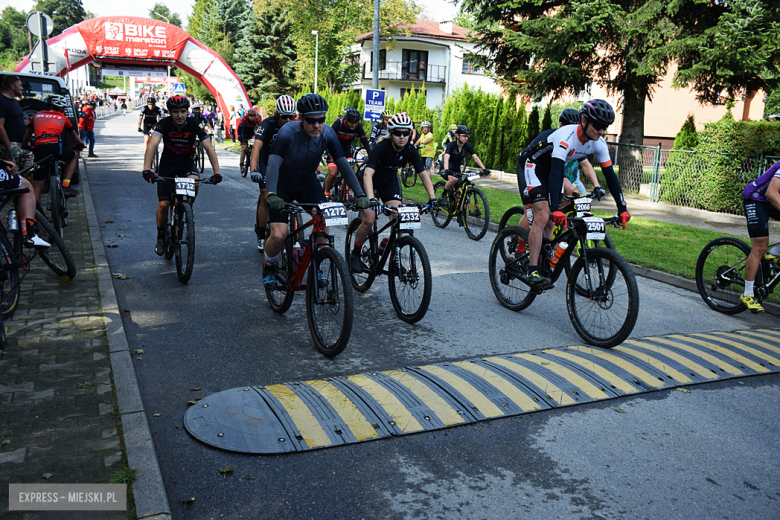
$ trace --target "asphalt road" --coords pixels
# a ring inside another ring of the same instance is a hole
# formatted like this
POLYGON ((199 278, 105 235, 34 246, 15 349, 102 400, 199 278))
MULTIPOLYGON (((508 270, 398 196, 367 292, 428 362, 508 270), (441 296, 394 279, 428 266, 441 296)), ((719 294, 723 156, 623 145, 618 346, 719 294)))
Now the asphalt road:
MULTIPOLYGON (((428 251, 434 276, 431 308, 420 324, 406 325, 395 316, 383 277, 364 295, 358 294, 351 343, 337 359, 326 359, 313 348, 301 294, 283 317, 270 310, 261 283, 261 264, 253 231, 257 186, 238 174, 238 155, 220 151, 224 183, 203 187, 195 205, 196 247, 194 276, 186 286, 178 281, 173 263, 154 254, 156 190, 142 180, 142 142, 133 112, 97 123, 99 159, 89 162, 90 185, 106 247, 112 272, 131 277, 114 283, 131 350, 143 349, 136 362, 136 369, 174 518, 448 518, 777 518, 780 483, 778 458, 780 419, 778 376, 764 376, 696 386, 688 393, 665 391, 357 445, 282 456, 250 456, 220 451, 192 439, 181 426, 188 400, 235 387, 272 384, 582 343, 567 315, 562 283, 519 314, 501 307, 491 292, 487 274, 488 252, 494 233, 474 243, 455 225, 440 231, 426 217, 417 235, 428 251), (234 472, 224 478, 217 468, 232 465, 234 472), (197 500, 185 510, 180 501, 192 497, 197 500)), ((641 304, 633 337, 678 333, 736 330, 780 325, 773 316, 726 316, 711 311, 696 294, 638 277, 641 304)), ((337 247, 343 250, 344 228, 335 231, 337 247)))

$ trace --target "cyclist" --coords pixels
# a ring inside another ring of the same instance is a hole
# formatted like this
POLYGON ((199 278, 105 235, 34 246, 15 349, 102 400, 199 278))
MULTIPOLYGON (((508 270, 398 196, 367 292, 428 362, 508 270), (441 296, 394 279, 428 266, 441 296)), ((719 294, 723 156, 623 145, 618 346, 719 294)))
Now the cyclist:
POLYGON ((445 135, 441 144, 442 148, 446 150, 447 147, 451 142, 455 142, 457 138, 457 134, 456 131, 459 125, 455 124, 451 124, 448 129, 445 135))
POLYGON ((754 285, 761 260, 766 256, 777 263, 780 252, 780 246, 776 246, 767 254, 769 239, 768 221, 770 217, 776 220, 780 220, 780 161, 778 161, 754 181, 748 184, 743 192, 743 205, 747 221, 748 232, 751 242, 751 250, 745 265, 745 288, 740 300, 752 313, 763 313, 764 309, 755 297, 754 292, 754 285))
MULTIPOLYGON (((410 140, 413 124, 410 118, 405 114, 400 113, 391 117, 388 123, 389 135, 380 139, 372 151, 364 169, 361 183, 367 193, 377 194, 385 205, 397 207, 402 203, 402 191, 396 171, 409 162, 420 176, 429 195, 429 204, 435 208, 437 203, 430 177, 430 171, 426 169, 415 147, 410 144, 410 140)), ((373 209, 364 209, 362 216, 362 222, 355 234, 355 244, 350 256, 350 264, 352 271, 358 273, 363 272, 363 265, 360 259, 360 251, 375 221, 376 213, 373 209)), ((375 203, 373 197, 370 202, 375 203)))
POLYGON ((385 136, 388 132, 387 127, 389 120, 393 114, 388 110, 386 110, 381 113, 381 122, 377 123, 371 130, 369 142, 372 146, 376 144, 379 138, 385 136))
POLYGON ((458 125, 456 129, 457 140, 448 144, 443 157, 443 164, 444 168, 441 175, 446 179, 445 189, 451 190, 458 180, 458 177, 454 174, 460 174, 462 167, 462 163, 467 155, 470 155, 476 164, 482 169, 480 175, 485 176, 490 174, 468 141, 471 132, 468 126, 464 125, 458 125))
MULTIPOLYGON (((65 162, 62 181, 63 193, 67 196, 72 196, 74 191, 70 186, 77 160, 75 152, 69 147, 63 146, 62 137, 63 132, 69 132, 69 137, 76 143, 76 147, 83 150, 84 146, 70 120, 63 112, 69 104, 64 97, 57 95, 48 98, 51 110, 41 110, 33 117, 28 125, 24 138, 23 143, 29 143, 34 134, 33 148, 34 158, 36 162, 50 155, 65 162)), ((40 168, 33 173, 33 186, 36 200, 40 203, 44 183, 48 178, 48 169, 40 168)))
POLYGON ((282 126, 296 118, 296 106, 295 101, 290 95, 282 95, 277 99, 274 115, 263 120, 256 132, 250 160, 251 180, 259 184, 260 192, 257 205, 255 230, 258 242, 258 251, 263 253, 268 219, 267 194, 265 179, 268 162, 276 137, 282 126))
POLYGON ((580 124, 563 126, 543 137, 538 135, 529 145, 523 166, 524 180, 532 206, 534 221, 543 225, 534 225, 529 232, 529 243, 530 255, 528 272, 525 281, 533 286, 549 285, 550 279, 539 274, 538 269, 538 258, 542 243, 542 235, 552 238, 554 224, 566 226, 566 215, 558 208, 564 180, 564 171, 565 163, 578 160, 590 154, 594 154, 599 162, 611 192, 616 202, 620 218, 624 229, 630 218, 623 196, 619 181, 614 171, 607 146, 602 136, 607 127, 614 122, 615 114, 611 105, 602 99, 592 99, 584 104, 580 111, 580 124))
POLYGON ((32 185, 29 180, 19 175, 15 164, 11 161, 0 160, 0 190, 11 190, 19 188, 29 188, 28 192, 17 195, 13 197, 13 203, 18 213, 20 226, 22 235, 22 242, 26 247, 47 248, 51 245, 36 235, 34 230, 36 222, 35 212, 36 210, 36 201, 32 185))
MULTIPOLYGON (((142 173, 144 180, 152 184, 156 182, 155 174, 150 170, 155 150, 162 140, 163 150, 160 156, 159 175, 171 181, 163 182, 157 185, 158 207, 156 215, 157 233, 155 252, 162 257, 164 253, 165 226, 168 219, 168 211, 174 189, 173 178, 178 177, 200 178, 197 169, 191 157, 197 138, 201 141, 211 164, 214 173, 210 180, 217 185, 222 179, 217 157, 203 125, 197 123, 195 119, 187 116, 190 103, 187 97, 182 95, 176 95, 169 98, 166 103, 170 115, 159 121, 154 128, 144 158, 144 169, 142 173)), ((194 203, 194 197, 190 200, 194 203)))
POLYGON ((152 130, 159 120, 163 118, 163 113, 160 107, 156 106, 156 99, 150 96, 147 100, 147 104, 141 111, 139 115, 138 126, 138 132, 142 132, 144 136, 144 148, 145 150, 152 130))
POLYGON ((414 144, 419 148, 419 152, 424 164, 425 169, 430 171, 432 167, 435 154, 435 148, 434 139, 432 131, 432 124, 428 121, 423 121, 421 124, 421 134, 414 144))
POLYGON ((326 148, 333 157, 341 173, 357 196, 356 203, 359 209, 366 209, 369 203, 350 165, 344 156, 336 134, 331 127, 324 124, 328 106, 327 102, 321 95, 309 93, 298 99, 297 104, 300 120, 285 124, 279 132, 269 159, 266 182, 268 193, 270 236, 265 245, 263 273, 263 284, 270 289, 276 288, 275 265, 288 230, 286 214, 282 211, 286 204, 295 200, 302 202, 316 203, 326 201, 324 192, 315 172, 326 148))
MULTIPOLYGON (((240 156, 240 171, 243 175, 245 172, 245 158, 249 140, 253 138, 260 122, 257 116, 257 110, 251 106, 241 118, 238 125, 238 138, 240 142, 241 149, 240 156)), ((249 167, 249 161, 248 159, 246 167, 249 167)))
POLYGON ((214 133, 213 128, 206 117, 202 112, 202 106, 199 104, 194 104, 192 107, 192 112, 189 116, 194 119, 196 123, 203 126, 207 131, 207 139, 214 133))
MULTIPOLYGON (((336 134, 345 157, 351 161, 353 158, 352 143, 357 137, 365 149, 370 152, 371 148, 362 126, 360 123, 362 117, 359 111, 350 107, 346 107, 344 118, 336 120, 332 126, 336 134)), ((324 182, 324 191, 326 196, 330 196, 330 191, 337 177, 338 168, 331 157, 327 165, 328 171, 328 176, 324 182)))

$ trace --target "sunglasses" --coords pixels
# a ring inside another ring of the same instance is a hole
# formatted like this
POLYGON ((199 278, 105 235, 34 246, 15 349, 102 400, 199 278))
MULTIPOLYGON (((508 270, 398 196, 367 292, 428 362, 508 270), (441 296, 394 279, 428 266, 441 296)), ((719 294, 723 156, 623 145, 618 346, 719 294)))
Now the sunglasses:
MULTIPOLYGON (((281 114, 280 119, 288 121, 292 120, 296 117, 293 115, 282 115, 281 114)), ((309 122, 311 123, 309 124, 315 124, 313 123, 309 122)))
POLYGON ((393 131, 392 134, 393 136, 400 137, 407 137, 411 135, 411 131, 393 131))
POLYGON ((594 129, 598 131, 604 131, 607 129, 608 125, 601 125, 593 123, 591 123, 594 129))
POLYGON ((323 116, 319 118, 314 118, 306 117, 304 118, 307 123, 311 125, 313 125, 320 124, 320 125, 325 123, 326 118, 327 117, 323 116))

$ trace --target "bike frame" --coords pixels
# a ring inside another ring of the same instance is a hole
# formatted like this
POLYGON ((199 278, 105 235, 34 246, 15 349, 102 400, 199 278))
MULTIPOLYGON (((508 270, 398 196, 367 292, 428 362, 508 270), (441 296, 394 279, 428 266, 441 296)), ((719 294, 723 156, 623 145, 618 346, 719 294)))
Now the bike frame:
MULTIPOLYGON (((396 207, 384 205, 376 209, 381 211, 386 215, 392 219, 380 229, 377 229, 377 224, 375 219, 372 232, 369 234, 368 239, 372 249, 374 249, 374 242, 369 241, 372 237, 376 237, 390 227, 392 227, 387 244, 375 267, 375 276, 383 275, 389 275, 389 270, 385 270, 385 266, 392 252, 396 242, 404 233, 413 235, 412 230, 404 230, 400 229, 400 222, 396 212, 395 217, 386 213, 386 209, 396 207)), ((371 251, 376 255, 378 255, 378 251, 371 251)), ((414 261, 412 265, 414 268, 414 261)))
MULTIPOLYGON (((772 278, 770 262, 762 258, 759 268, 761 272, 762 279, 767 280, 771 278, 768 283, 755 284, 754 289, 754 294, 761 300, 765 300, 773 291, 780 281, 780 269, 772 278)), ((721 277, 731 272, 739 273, 739 269, 747 262, 747 257, 728 269, 729 270, 717 276, 721 277)), ((744 287, 744 277, 740 275, 738 280, 729 280, 744 287)), ((768 250, 780 244, 780 242, 768 245, 768 250)))

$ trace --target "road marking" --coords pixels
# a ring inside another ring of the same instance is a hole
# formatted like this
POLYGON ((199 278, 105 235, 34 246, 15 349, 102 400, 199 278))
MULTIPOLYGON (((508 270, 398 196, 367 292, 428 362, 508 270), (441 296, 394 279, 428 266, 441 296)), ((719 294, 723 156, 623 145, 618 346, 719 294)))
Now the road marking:
POLYGON ((725 372, 736 376, 743 375, 742 371, 720 359, 708 353, 689 345, 669 340, 665 338, 649 337, 648 340, 672 346, 683 350, 703 359, 716 366, 725 372))
POLYGON ((575 373, 571 370, 556 363, 530 354, 515 354, 516 357, 538 364, 559 375, 587 394, 590 397, 594 399, 603 399, 609 397, 608 395, 581 376, 575 373))
POLYGON ((506 415, 494 404, 483 394, 472 385, 456 375, 440 367, 429 365, 419 367, 419 368, 445 381, 472 403, 474 404, 478 411, 486 417, 496 417, 506 415))
MULTIPOLYGON (((777 338, 771 336, 750 331, 740 331, 738 335, 746 335, 753 336, 770 340, 776 340, 777 338)), ((753 339, 754 343, 770 350, 780 353, 780 349, 775 345, 753 339)))
POLYGON ((753 348, 743 343, 736 341, 732 341, 723 338, 724 336, 733 338, 759 345, 763 342, 735 334, 725 333, 717 333, 712 335, 704 334, 692 334, 695 336, 720 341, 724 343, 740 349, 775 365, 780 367, 780 359, 753 348))
POLYGON ((502 366, 516 373, 536 386, 549 398, 555 401, 561 405, 567 405, 574 404, 577 402, 548 380, 523 366, 499 357, 489 357, 484 360, 502 366))
POLYGON ((463 423, 464 419, 440 396, 424 383, 416 378, 410 373, 397 370, 392 370, 383 372, 403 385, 421 401, 447 426, 463 423))
POLYGON ((631 363, 625 358, 609 353, 597 348, 580 346, 569 347, 569 348, 587 353, 608 361, 625 370, 643 381, 647 384, 656 388, 660 388, 665 386, 664 382, 660 382, 657 378, 641 368, 631 363))
POLYGON ((330 383, 322 380, 305 381, 315 390, 331 405, 347 426, 357 440, 362 440, 379 437, 376 431, 354 404, 346 395, 330 383))
POLYGON ((504 378, 487 368, 468 361, 451 363, 473 373, 489 383, 511 400, 523 411, 529 411, 541 409, 540 405, 510 382, 504 378))
POLYGON ((278 384, 265 387, 282 405, 289 414, 309 448, 329 446, 332 444, 327 434, 309 408, 293 390, 283 384, 278 384))
POLYGON ((586 369, 591 371, 608 382, 617 389, 625 393, 636 393, 638 389, 625 381, 624 379, 591 361, 575 355, 568 352, 552 350, 541 351, 546 354, 562 358, 579 365, 586 369))
MULTIPOLYGON (((654 351, 667 357, 698 373, 703 377, 710 379, 716 379, 719 377, 710 370, 700 365, 681 355, 666 348, 638 341, 627 341, 631 344, 645 349, 654 351)), ((657 338, 646 338, 650 340, 657 340, 657 338)))
POLYGON ((397 397, 383 386, 365 375, 360 374, 358 375, 348 376, 347 379, 360 387, 370 395, 385 411, 391 418, 395 424, 402 432, 407 433, 419 431, 424 429, 416 419, 400 401, 397 397))
POLYGON ((750 360, 739 354, 733 352, 723 347, 707 342, 695 339, 695 338, 678 335, 670 335, 670 337, 693 343, 707 348, 733 359, 757 372, 768 372, 770 370, 750 360))
POLYGON ((681 383, 690 383, 692 380, 663 361, 642 352, 623 346, 626 344, 632 344, 632 341, 628 340, 619 346, 612 349, 630 355, 647 363, 660 371, 665 373, 674 379, 681 383))

